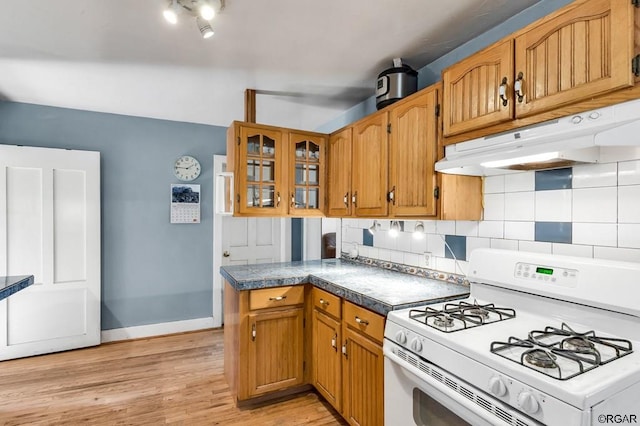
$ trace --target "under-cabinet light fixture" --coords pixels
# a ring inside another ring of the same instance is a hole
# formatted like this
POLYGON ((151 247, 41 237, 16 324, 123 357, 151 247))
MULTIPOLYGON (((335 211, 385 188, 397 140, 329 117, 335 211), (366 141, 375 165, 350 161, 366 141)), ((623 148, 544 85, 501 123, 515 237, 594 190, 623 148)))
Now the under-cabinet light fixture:
POLYGON ((418 221, 415 226, 413 233, 413 238, 417 240, 420 240, 424 238, 425 232, 424 225, 422 221, 418 221))
POLYGON ((376 220, 374 220, 373 225, 369 228, 369 232, 373 235, 379 230, 381 229, 381 224, 376 220))
POLYGON ((399 222, 396 220, 392 220, 391 223, 389 232, 389 236, 396 238, 398 235, 401 229, 399 222))

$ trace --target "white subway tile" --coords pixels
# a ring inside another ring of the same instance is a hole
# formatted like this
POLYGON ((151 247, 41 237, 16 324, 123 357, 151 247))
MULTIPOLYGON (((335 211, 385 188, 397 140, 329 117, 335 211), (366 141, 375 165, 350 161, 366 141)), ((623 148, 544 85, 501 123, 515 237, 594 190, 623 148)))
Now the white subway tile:
POLYGON ((444 240, 439 234, 427 234, 427 250, 425 251, 431 252, 433 256, 444 257, 444 252, 445 254, 444 247, 445 247, 444 240))
POLYGON ((378 259, 380 260, 389 261, 391 260, 391 255, 392 251, 391 250, 383 249, 379 249, 378 255, 378 259))
POLYGON ((577 165, 572 168, 572 188, 587 188, 611 186, 617 186, 617 163, 608 163, 606 164, 597 164, 577 165))
POLYGON ((488 238, 468 237, 466 241, 466 259, 470 259, 472 251, 478 248, 491 248, 491 240, 488 238))
POLYGON ((506 239, 522 240, 526 240, 533 241, 535 238, 535 222, 514 222, 504 221, 504 235, 506 239))
POLYGON ((567 189, 563 190, 535 191, 535 221, 564 222, 570 222, 572 219, 572 201, 571 190, 567 189))
POLYGON ((572 223, 572 244, 578 244, 600 246, 617 246, 617 224, 588 223, 572 223))
POLYGON ((500 193, 504 192, 505 188, 505 175, 499 175, 495 176, 484 177, 484 194, 493 193, 500 193))
POLYGON ((427 234, 426 234, 420 239, 411 238, 411 245, 410 250, 412 253, 421 254, 427 251, 427 234))
POLYGON ((352 227, 354 228, 359 226, 359 219, 343 219, 342 224, 347 227, 352 227))
POLYGON ((404 264, 414 266, 420 267, 421 265, 421 259, 425 256, 421 256, 417 254, 409 253, 404 253, 404 264))
POLYGON ((393 249, 390 253, 390 261, 394 263, 403 264, 404 262, 404 253, 399 251, 393 251, 393 249))
POLYGON ((484 194, 484 220, 504 220, 505 206, 505 194, 484 194))
POLYGON ((474 237, 478 235, 478 221, 455 221, 455 235, 464 236, 470 236, 474 237))
POLYGON ((617 219, 617 187, 603 187, 599 188, 573 189, 573 204, 572 208, 573 214, 573 222, 587 222, 610 223, 616 223, 617 219))
POLYGON ((455 221, 438 221, 436 225, 436 231, 438 234, 445 235, 455 235, 455 221))
POLYGON ((478 233, 478 237, 500 238, 504 237, 504 221, 490 221, 486 220, 479 222, 478 233))
POLYGON ((498 239, 491 239, 491 248, 510 250, 518 251, 518 241, 516 240, 498 239))
POLYGON ((369 257, 373 259, 379 259, 379 249, 374 247, 368 247, 368 249, 369 257))
POLYGON ((632 161, 627 161, 618 163, 618 185, 640 185, 640 160, 636 160, 632 161))
POLYGON ((561 255, 582 257, 593 258, 593 246, 589 245, 568 244, 558 243, 552 243, 552 253, 555 255, 561 255))
POLYGON ((525 171, 527 172, 513 173, 508 175, 505 179, 505 192, 533 191, 535 188, 535 172, 531 171, 525 171))
POLYGON ((439 271, 451 273, 456 273, 456 265, 454 260, 452 259, 440 257, 436 257, 435 260, 436 260, 435 265, 436 263, 435 269, 439 271))
POLYGON ((533 190, 528 192, 520 192, 506 193, 504 200, 504 219, 514 221, 534 221, 534 194, 533 190))
POLYGON ((438 221, 434 220, 427 220, 423 221, 425 232, 425 233, 434 234, 436 233, 436 225, 438 221))
POLYGON ((360 245, 364 244, 363 243, 363 236, 362 229, 360 228, 348 228, 347 231, 347 239, 352 242, 354 242, 360 245))
POLYGON ((411 244, 413 237, 411 232, 400 232, 397 238, 397 250, 405 252, 410 252, 411 250, 411 244))
POLYGON ((547 242, 527 241, 519 241, 519 250, 522 251, 550 254, 552 253, 552 243, 547 242))
POLYGON ((458 261, 456 264, 456 271, 455 273, 462 275, 467 275, 469 270, 469 262, 467 261, 458 261))
POLYGON ((640 185, 633 185, 631 186, 622 186, 618 187, 618 223, 640 223, 640 185))
POLYGON ((611 247, 599 247, 595 246, 594 249, 594 258, 604 259, 625 261, 634 262, 640 262, 640 249, 613 248, 611 247))
POLYGON ((640 248, 640 224, 618 224, 618 247, 631 248, 640 248))
POLYGON ((389 231, 385 231, 386 237, 386 248, 392 250, 397 250, 397 248, 398 236, 392 236, 389 231))

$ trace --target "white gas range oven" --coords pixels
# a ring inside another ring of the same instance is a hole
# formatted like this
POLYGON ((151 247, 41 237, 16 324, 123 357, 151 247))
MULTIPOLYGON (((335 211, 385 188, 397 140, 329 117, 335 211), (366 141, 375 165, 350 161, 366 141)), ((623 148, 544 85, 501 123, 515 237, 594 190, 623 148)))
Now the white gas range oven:
POLYGON ((468 425, 503 425, 520 426, 549 425, 588 426, 614 424, 638 424, 640 420, 640 264, 492 249, 477 249, 472 253, 469 266, 470 297, 464 300, 390 312, 386 322, 384 343, 385 369, 385 424, 439 426, 468 425))

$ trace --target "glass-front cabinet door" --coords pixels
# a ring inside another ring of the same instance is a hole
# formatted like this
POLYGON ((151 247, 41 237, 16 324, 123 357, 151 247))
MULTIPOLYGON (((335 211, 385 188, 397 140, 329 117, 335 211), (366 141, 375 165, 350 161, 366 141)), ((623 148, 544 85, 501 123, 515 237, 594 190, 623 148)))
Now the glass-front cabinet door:
POLYGON ((272 215, 284 213, 283 174, 284 161, 282 149, 282 135, 280 131, 254 126, 242 126, 238 140, 239 145, 239 168, 237 176, 239 184, 236 193, 236 201, 238 205, 238 210, 241 214, 262 215, 272 215))
POLYGON ((289 186, 289 214, 293 216, 321 216, 324 208, 324 192, 325 188, 324 179, 324 169, 326 142, 326 138, 322 135, 311 133, 298 133, 290 132, 289 137, 289 165, 290 169, 289 186))

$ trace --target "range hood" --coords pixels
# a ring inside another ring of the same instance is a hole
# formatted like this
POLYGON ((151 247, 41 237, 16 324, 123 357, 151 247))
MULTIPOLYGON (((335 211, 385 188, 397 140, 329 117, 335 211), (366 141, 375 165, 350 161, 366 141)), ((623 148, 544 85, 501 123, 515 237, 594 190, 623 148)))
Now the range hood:
POLYGON ((435 171, 446 173, 479 176, 501 174, 511 171, 550 169, 588 163, 611 162, 625 160, 640 159, 640 99, 589 111, 507 132, 463 142, 445 147, 445 158, 435 164, 435 171))

